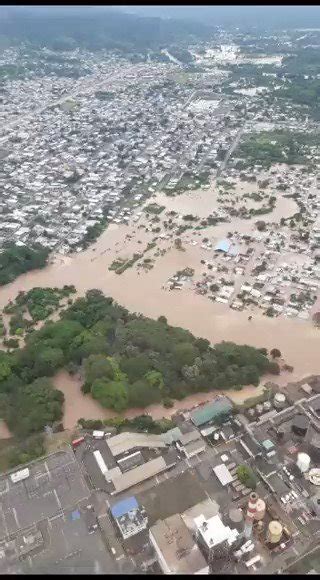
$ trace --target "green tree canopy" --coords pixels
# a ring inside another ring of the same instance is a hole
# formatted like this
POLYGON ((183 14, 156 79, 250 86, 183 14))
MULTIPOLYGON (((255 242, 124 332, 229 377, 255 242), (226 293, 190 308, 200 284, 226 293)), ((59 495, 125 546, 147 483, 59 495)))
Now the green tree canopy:
POLYGON ((257 484, 257 480, 255 475, 253 471, 249 466, 245 465, 239 465, 237 469, 237 475, 240 482, 248 487, 252 489, 255 489, 257 484))
POLYGON ((107 381, 102 379, 98 379, 92 384, 91 394, 103 407, 113 409, 118 412, 124 411, 128 405, 128 386, 125 382, 117 381, 107 381))
POLYGON ((84 365, 85 371, 85 378, 87 383, 92 384, 97 379, 101 379, 101 378, 110 380, 114 379, 114 371, 112 365, 106 356, 99 354, 95 354, 89 356, 85 361, 84 365))
POLYGON ((143 408, 154 403, 161 401, 161 394, 159 390, 156 386, 153 386, 145 380, 138 380, 129 386, 129 407, 139 407, 143 408))
POLYGON ((10 430, 19 436, 23 436, 44 430, 45 425, 49 425, 62 418, 62 408, 64 400, 64 396, 61 391, 54 389, 50 381, 46 378, 39 378, 32 383, 22 387, 15 392, 8 406, 6 420, 10 430))
POLYGON ((180 343, 173 347, 173 356, 176 364, 179 369, 186 365, 189 366, 193 364, 198 354, 197 350, 195 348, 192 344, 186 343, 180 343))
POLYGON ((64 361, 64 355, 62 349, 58 348, 49 347, 43 349, 39 351, 39 354, 35 360, 34 371, 37 376, 51 376, 63 365, 64 361))
POLYGON ((127 375, 129 381, 133 382, 143 377, 152 367, 152 363, 146 355, 142 354, 134 357, 123 357, 120 362, 120 367, 123 372, 127 375))

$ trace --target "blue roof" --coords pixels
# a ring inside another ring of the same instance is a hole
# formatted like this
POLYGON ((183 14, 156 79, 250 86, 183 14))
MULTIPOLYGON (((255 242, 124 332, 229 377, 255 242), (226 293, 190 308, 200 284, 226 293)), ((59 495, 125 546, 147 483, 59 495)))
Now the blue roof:
POLYGON ((225 240, 220 240, 217 244, 215 248, 215 251, 219 251, 228 252, 231 246, 231 242, 227 239, 223 239, 225 240))
POLYGON ((131 495, 131 497, 125 499, 113 505, 111 509, 111 512, 114 518, 118 518, 125 514, 126 514, 131 511, 138 508, 138 503, 135 497, 131 495))

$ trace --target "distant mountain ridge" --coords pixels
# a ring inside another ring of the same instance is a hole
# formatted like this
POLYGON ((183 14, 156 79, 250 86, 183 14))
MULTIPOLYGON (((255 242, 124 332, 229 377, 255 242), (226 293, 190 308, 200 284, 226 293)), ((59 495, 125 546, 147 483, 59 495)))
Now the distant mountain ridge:
POLYGON ((92 7, 70 6, 0 6, 0 34, 13 39, 17 43, 22 41, 63 50, 71 49, 80 46, 90 49, 109 48, 138 49, 155 48, 176 42, 181 42, 193 39, 208 38, 212 36, 213 28, 203 23, 178 20, 165 20, 159 17, 147 17, 126 13, 113 7, 96 6, 92 7))

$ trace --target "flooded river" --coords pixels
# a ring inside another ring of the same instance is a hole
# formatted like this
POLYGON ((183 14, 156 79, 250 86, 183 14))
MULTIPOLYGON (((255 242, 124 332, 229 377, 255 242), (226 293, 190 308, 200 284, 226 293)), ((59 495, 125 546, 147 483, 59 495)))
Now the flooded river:
MULTIPOLYGON (((22 275, 12 283, 0 288, 0 308, 4 307, 10 299, 14 300, 20 290, 26 291, 36 286, 49 287, 74 284, 80 295, 93 288, 99 289, 133 312, 139 312, 152 318, 165 314, 170 324, 187 328, 197 336, 207 338, 213 343, 226 340, 268 348, 279 347, 287 362, 294 366, 294 372, 287 380, 298 380, 309 374, 320 374, 319 352, 320 348, 320 331, 314 328, 310 322, 298 320, 268 318, 258 313, 254 314, 252 321, 248 321, 248 313, 231 310, 227 305, 213 303, 204 296, 197 295, 190 289, 168 292, 162 285, 176 272, 188 266, 199 270, 199 246, 186 245, 185 253, 174 249, 172 240, 164 240, 158 244, 167 250, 163 256, 157 258, 151 271, 138 274, 135 268, 128 269, 120 276, 107 269, 116 257, 131 257, 134 252, 141 252, 155 235, 140 228, 136 225, 110 225, 96 243, 88 249, 71 257, 56 256, 47 268, 22 275)), ((56 384, 66 395, 65 416, 65 427, 72 427, 75 421, 81 417, 90 418, 109 416, 92 399, 81 394, 80 388, 67 373, 59 373, 56 384)), ((203 202, 207 204, 204 211, 207 216, 210 203, 216 207, 216 200, 207 189, 197 196, 189 194, 166 200, 167 209, 178 209, 180 202, 183 213, 202 214, 203 202)), ((204 235, 225 236, 228 231, 250 231, 255 220, 239 220, 197 232, 188 231, 182 239, 202 239, 204 235)), ((295 204, 292 200, 281 197, 275 210, 277 219, 279 215, 295 209, 289 204, 295 204), (284 206, 279 210, 280 202, 284 206)), ((275 222, 275 215, 269 214, 265 218, 275 222)), ((176 404, 186 408, 183 401, 176 404)), ((205 393, 206 400, 211 396, 205 393)), ((166 411, 161 407, 160 414, 166 411)))
MULTIPOLYGON (((64 415, 63 423, 65 429, 73 429, 80 418, 91 419, 107 419, 116 416, 116 412, 101 408, 98 402, 91 398, 90 395, 83 395, 81 388, 81 382, 78 377, 72 376, 64 370, 57 373, 53 380, 55 387, 63 392, 65 396, 64 415)), ((241 391, 214 391, 211 393, 198 393, 190 396, 181 401, 175 401, 174 406, 168 410, 161 405, 157 404, 144 408, 131 409, 120 415, 130 419, 142 414, 150 414, 156 421, 164 417, 169 418, 178 411, 187 410, 202 403, 206 403, 218 394, 225 394, 229 397, 236 403, 241 403, 247 398, 259 395, 263 390, 263 386, 256 387, 250 386, 246 387, 241 391)))

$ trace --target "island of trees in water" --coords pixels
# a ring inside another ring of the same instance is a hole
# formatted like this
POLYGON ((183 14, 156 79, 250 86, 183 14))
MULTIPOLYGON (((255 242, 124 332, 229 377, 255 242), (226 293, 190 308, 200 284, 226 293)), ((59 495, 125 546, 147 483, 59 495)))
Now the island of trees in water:
POLYGON ((130 407, 145 407, 153 403, 162 403, 166 406, 172 405, 172 399, 181 399, 192 393, 232 388, 241 389, 243 385, 258 384, 262 375, 267 372, 279 373, 278 363, 268 360, 266 349, 225 342, 211 346, 208 340, 194 337, 191 332, 181 328, 170 326, 163 315, 156 321, 130 312, 97 290, 89 290, 84 297, 78 298, 64 310, 60 312, 60 320, 46 322, 40 330, 31 329, 25 337, 25 346, 6 352, 0 352, 0 412, 12 432, 21 439, 43 431, 45 426, 62 421, 64 394, 54 388, 50 379, 60 368, 65 367, 70 373, 80 372, 84 378, 83 391, 97 400, 103 407, 112 409, 119 413, 130 407))

